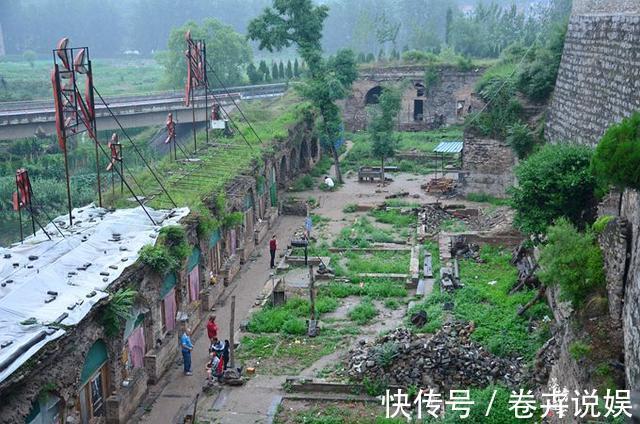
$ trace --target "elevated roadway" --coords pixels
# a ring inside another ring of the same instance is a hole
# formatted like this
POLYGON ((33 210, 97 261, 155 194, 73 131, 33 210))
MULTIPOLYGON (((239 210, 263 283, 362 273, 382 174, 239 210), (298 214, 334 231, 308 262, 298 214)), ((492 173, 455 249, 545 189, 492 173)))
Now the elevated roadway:
MULTIPOLYGON (((184 105, 184 93, 180 91, 172 91, 146 95, 110 97, 104 99, 124 128, 142 127, 156 125, 164 125, 167 113, 172 112, 176 123, 192 122, 192 108, 184 105)), ((36 135, 47 136, 55 133, 55 118, 53 100, 41 101, 5 102, 0 104, 0 140, 8 140, 31 137, 36 135)), ((277 97, 283 95, 288 85, 283 83, 228 88, 229 95, 225 90, 214 90, 208 97, 209 107, 217 99, 225 108, 237 101, 277 97)), ((96 121, 98 130, 118 129, 118 124, 96 95, 96 121)), ((206 121, 205 102, 205 95, 199 95, 194 98, 196 122, 206 121)))

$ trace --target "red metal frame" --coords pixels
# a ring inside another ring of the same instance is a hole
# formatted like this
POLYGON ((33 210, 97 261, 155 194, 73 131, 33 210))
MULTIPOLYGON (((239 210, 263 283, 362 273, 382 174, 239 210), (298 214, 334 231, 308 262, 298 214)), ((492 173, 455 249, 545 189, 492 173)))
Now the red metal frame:
POLYGON ((187 62, 187 77, 185 83, 185 106, 191 105, 192 109, 192 122, 194 145, 194 153, 197 152, 196 129, 196 124, 194 98, 194 91, 198 88, 203 88, 205 93, 205 121, 207 122, 206 129, 206 138, 207 144, 209 143, 208 104, 208 79, 206 69, 206 44, 204 39, 194 40, 191 35, 191 31, 189 29, 185 34, 185 39, 187 46, 185 54, 187 62))
POLYGON ((53 51, 53 62, 54 66, 51 77, 54 99, 56 123, 56 129, 59 145, 63 152, 65 160, 69 216, 69 222, 72 226, 72 206, 70 190, 67 150, 67 142, 68 138, 86 131, 95 143, 95 148, 97 183, 99 206, 102 207, 102 197, 98 143, 95 115, 94 88, 93 83, 92 67, 88 47, 81 47, 77 48, 69 47, 69 39, 65 37, 60 40, 53 51), (84 78, 84 93, 78 88, 84 78))
POLYGON ((166 123, 167 137, 164 143, 169 144, 169 153, 170 155, 173 148, 174 156, 174 160, 177 160, 177 148, 176 143, 175 122, 173 121, 173 117, 172 113, 168 113, 166 123))

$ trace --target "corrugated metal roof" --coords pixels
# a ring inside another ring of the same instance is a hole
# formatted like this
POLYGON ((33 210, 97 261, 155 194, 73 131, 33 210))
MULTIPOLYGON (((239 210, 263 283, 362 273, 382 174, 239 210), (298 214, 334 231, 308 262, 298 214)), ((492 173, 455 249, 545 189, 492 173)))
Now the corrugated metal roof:
POLYGON ((439 153, 460 153, 463 148, 463 141, 450 141, 448 142, 441 142, 432 152, 439 153))

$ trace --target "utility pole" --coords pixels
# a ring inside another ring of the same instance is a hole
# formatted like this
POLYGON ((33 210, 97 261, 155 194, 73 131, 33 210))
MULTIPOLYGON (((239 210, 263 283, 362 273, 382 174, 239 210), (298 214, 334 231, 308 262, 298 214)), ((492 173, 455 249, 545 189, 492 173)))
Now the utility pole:
POLYGON ((230 340, 229 355, 230 353, 229 360, 231 369, 235 369, 234 352, 235 348, 234 343, 235 343, 234 338, 235 311, 235 305, 236 297, 234 294, 231 298, 231 306, 230 329, 230 340))

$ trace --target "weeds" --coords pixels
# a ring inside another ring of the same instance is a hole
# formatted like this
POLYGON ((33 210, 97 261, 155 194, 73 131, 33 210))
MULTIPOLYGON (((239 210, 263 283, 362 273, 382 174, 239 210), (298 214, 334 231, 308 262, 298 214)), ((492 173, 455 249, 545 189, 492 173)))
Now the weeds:
POLYGON ((411 226, 415 226, 417 222, 417 216, 413 213, 403 213, 399 210, 395 209, 388 209, 384 210, 376 210, 369 213, 377 221, 383 223, 392 225, 396 228, 405 228, 411 226))
POLYGON ((409 268, 410 256, 408 252, 375 252, 364 254, 360 254, 353 252, 349 252, 345 255, 348 259, 346 267, 351 276, 360 273, 407 273, 409 268))
POLYGON ((365 325, 369 323, 378 313, 378 311, 373 304, 370 299, 366 298, 361 301, 361 303, 349 311, 348 315, 350 319, 360 325, 365 325))
POLYGON ((346 205, 342 208, 343 213, 353 213, 357 211, 359 205, 351 203, 346 205))
MULTIPOLYGON (((308 300, 297 297, 288 300, 284 305, 276 307, 267 306, 260 310, 255 312, 251 317, 247 328, 251 333, 275 333, 280 332, 293 335, 306 333, 306 322, 303 320, 310 317, 310 305, 308 300)), ((337 299, 324 296, 319 296, 316 301, 316 313, 320 314, 335 311, 339 305, 339 301, 337 299)))
POLYGON ((343 298, 350 296, 365 296, 373 298, 406 297, 407 291, 405 287, 397 282, 383 280, 381 281, 364 281, 359 284, 355 283, 347 283, 331 282, 321 287, 320 292, 330 297, 343 298))

